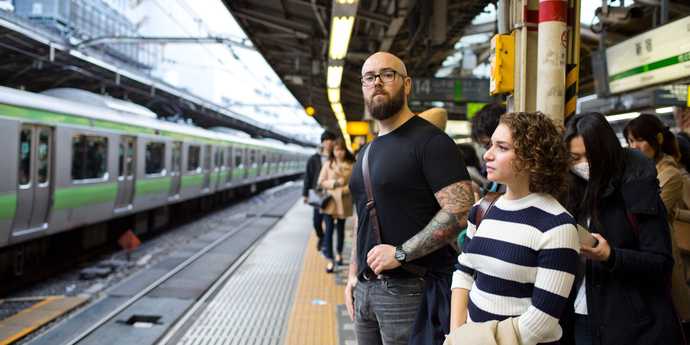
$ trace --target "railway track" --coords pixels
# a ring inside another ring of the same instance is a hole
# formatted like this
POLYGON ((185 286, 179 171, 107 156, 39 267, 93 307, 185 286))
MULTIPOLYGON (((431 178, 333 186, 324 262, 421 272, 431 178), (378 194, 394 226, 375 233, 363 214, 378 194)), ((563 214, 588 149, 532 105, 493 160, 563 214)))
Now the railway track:
MULTIPOLYGON (((99 298, 77 312, 65 318, 40 334, 22 342, 34 345, 51 344, 97 344, 122 343, 122 333, 137 338, 130 343, 143 344, 153 343, 168 331, 187 310, 193 309, 196 302, 204 300, 203 296, 231 275, 251 251, 252 247, 279 219, 299 197, 299 187, 288 184, 274 189, 256 197, 255 203, 246 207, 245 218, 232 217, 229 226, 212 231, 189 243, 158 263, 100 294, 99 298)), ((0 336, 0 345, 4 343, 0 336)))

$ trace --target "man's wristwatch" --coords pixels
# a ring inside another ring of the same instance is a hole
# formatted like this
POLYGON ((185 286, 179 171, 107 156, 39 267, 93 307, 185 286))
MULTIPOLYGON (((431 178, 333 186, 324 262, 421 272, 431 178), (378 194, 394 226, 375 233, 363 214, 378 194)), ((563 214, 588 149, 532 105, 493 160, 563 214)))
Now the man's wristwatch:
POLYGON ((407 257, 407 253, 403 250, 402 245, 398 246, 397 245, 394 256, 397 261, 401 263, 407 262, 406 261, 407 257))

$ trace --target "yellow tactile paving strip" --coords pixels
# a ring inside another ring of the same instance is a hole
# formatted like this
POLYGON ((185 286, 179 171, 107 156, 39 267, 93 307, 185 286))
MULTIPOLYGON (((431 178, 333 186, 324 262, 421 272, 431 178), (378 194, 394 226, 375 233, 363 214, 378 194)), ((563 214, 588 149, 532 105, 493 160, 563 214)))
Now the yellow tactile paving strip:
POLYGON ((6 345, 11 344, 29 334, 40 327, 50 322, 69 311, 86 302, 88 298, 82 297, 49 296, 26 309, 10 317, 0 321, 0 345, 6 345))
POLYGON ((287 334, 284 345, 338 345, 336 305, 344 303, 344 286, 336 285, 334 275, 325 273, 326 261, 315 249, 317 239, 314 233, 312 233, 307 244, 301 275, 288 323, 287 334), (325 301, 325 304, 313 303, 317 300, 325 301))

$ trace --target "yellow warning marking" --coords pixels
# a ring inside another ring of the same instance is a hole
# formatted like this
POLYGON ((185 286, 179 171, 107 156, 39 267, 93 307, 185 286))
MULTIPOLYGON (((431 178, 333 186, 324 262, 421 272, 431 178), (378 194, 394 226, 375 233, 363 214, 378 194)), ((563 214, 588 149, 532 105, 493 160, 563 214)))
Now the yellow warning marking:
POLYGON ((12 316, 0 321, 0 345, 8 345, 20 339, 53 320, 69 311, 86 302, 89 298, 83 297, 49 296, 12 316))
POLYGON ((336 345, 338 341, 336 305, 344 303, 344 286, 336 285, 334 275, 325 273, 326 261, 316 251, 316 237, 312 231, 308 242, 298 288, 289 318, 287 334, 285 345, 336 345), (326 303, 312 303, 316 300, 321 300, 326 303))

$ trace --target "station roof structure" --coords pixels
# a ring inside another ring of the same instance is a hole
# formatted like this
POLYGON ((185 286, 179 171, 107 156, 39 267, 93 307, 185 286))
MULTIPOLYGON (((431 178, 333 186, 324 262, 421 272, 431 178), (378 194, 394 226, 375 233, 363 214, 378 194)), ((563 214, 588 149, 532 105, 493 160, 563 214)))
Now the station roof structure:
MULTIPOLYGON (((453 0, 431 1, 393 0, 359 0, 354 26, 345 60, 340 99, 348 121, 363 119, 364 109, 359 78, 362 63, 373 52, 388 51, 402 58, 406 63, 409 75, 417 77, 432 77, 446 58, 455 51, 454 45, 463 36, 478 30, 487 30, 485 26, 479 28, 471 26, 471 22, 489 3, 496 2, 489 0, 453 0), (435 20, 434 13, 443 15, 446 25, 439 29, 430 24, 435 20)), ((333 0, 223 0, 225 5, 260 52, 303 106, 312 106, 316 109, 315 117, 322 126, 337 131, 338 125, 327 96, 327 64, 333 0)), ((488 30, 495 30, 493 24, 488 30)))
MULTIPOLYGON (((364 108, 359 80, 361 65, 366 57, 375 51, 388 51, 400 57, 406 62, 409 75, 416 77, 433 77, 445 59, 456 52, 456 43, 464 36, 480 33, 496 33, 496 22, 473 25, 472 20, 489 4, 495 4, 497 0, 453 0, 431 1, 393 0, 359 0, 352 36, 345 60, 341 91, 341 101, 348 121, 363 119, 364 108), (442 33, 433 27, 435 7, 440 5, 444 8, 447 22, 442 33)), ((327 64, 332 11, 335 0, 222 0, 249 38, 302 105, 306 107, 310 105, 316 109, 315 117, 322 126, 337 131, 338 125, 327 96, 327 64)), ((625 8, 612 3, 606 12, 599 9, 592 23, 583 23, 581 29, 580 96, 595 93, 595 82, 592 70, 592 52, 600 48, 600 40, 605 48, 661 25, 664 11, 668 22, 690 15, 690 6, 686 0, 638 0, 624 2, 625 8)), ((488 59, 489 42, 473 46, 479 58, 488 59)))
POLYGON ((307 146, 314 146, 314 142, 308 142, 284 132, 266 129, 265 125, 245 115, 238 113, 196 96, 184 89, 169 84, 164 81, 137 70, 110 61, 94 47, 77 48, 79 42, 68 39, 58 33, 43 28, 30 21, 0 10, 0 78, 2 85, 37 92, 58 88, 75 88, 130 101, 146 107, 161 116, 166 117, 180 115, 184 118, 193 120, 195 125, 206 128, 215 127, 227 127, 243 131, 257 138, 273 138, 283 142, 307 146))

